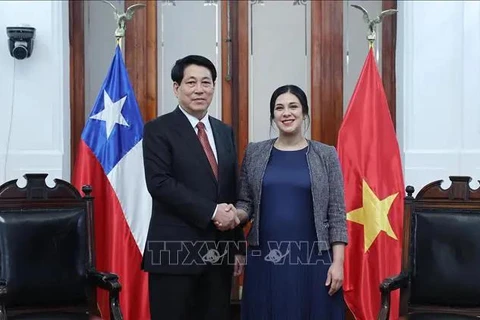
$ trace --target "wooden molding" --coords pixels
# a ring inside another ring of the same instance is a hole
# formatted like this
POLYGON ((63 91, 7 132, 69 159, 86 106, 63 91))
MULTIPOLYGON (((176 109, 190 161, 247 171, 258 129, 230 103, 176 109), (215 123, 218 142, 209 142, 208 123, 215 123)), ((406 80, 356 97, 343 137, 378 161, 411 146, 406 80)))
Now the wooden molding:
POLYGON ((311 36, 311 132, 312 139, 320 141, 330 145, 336 145, 338 133, 343 117, 343 1, 311 1, 311 19, 312 23, 311 36))
POLYGON ((232 106, 232 82, 231 78, 232 62, 232 53, 233 49, 232 40, 232 15, 231 2, 227 0, 222 0, 220 5, 221 11, 221 60, 222 68, 221 79, 217 79, 217 83, 221 82, 222 88, 222 121, 229 125, 233 125, 232 106))
MULTIPOLYGON (((248 68, 249 64, 249 27, 248 23, 249 15, 249 1, 245 1, 223 0, 222 5, 222 85, 222 120, 226 123, 232 125, 236 139, 238 163, 242 163, 244 155, 249 139, 249 124, 248 120, 249 116, 249 94, 248 90, 249 86, 249 72, 248 68), (229 57, 228 44, 231 40, 231 51, 229 57), (229 39, 227 29, 230 25, 230 37, 229 39), (227 75, 230 75, 227 81, 227 75)), ((232 287, 232 306, 235 317, 239 317, 240 311, 240 305, 239 296, 240 288, 243 284, 243 275, 239 277, 234 277, 232 287)))
POLYGON ((248 18, 249 20, 249 1, 230 1, 232 22, 232 84, 232 123, 237 139, 237 147, 239 162, 242 161, 249 139, 249 89, 249 32, 248 18))
MULTIPOLYGON (((396 48, 397 26, 397 15, 392 15, 392 16, 385 18, 382 23, 382 77, 384 88, 388 103, 394 127, 396 128, 396 48)), ((382 10, 393 9, 397 9, 397 0, 382 0, 382 10)))
POLYGON ((84 1, 69 0, 69 37, 70 59, 70 137, 71 177, 73 177, 73 171, 77 153, 77 149, 85 123, 85 57, 84 28, 84 1))
MULTIPOLYGON (((128 22, 126 31, 124 56, 126 65, 139 107, 145 122, 154 119, 157 115, 157 103, 158 99, 157 78, 157 1, 143 1, 147 7, 136 11, 134 18, 128 22)), ((125 8, 140 2, 133 0, 125 0, 125 8)))

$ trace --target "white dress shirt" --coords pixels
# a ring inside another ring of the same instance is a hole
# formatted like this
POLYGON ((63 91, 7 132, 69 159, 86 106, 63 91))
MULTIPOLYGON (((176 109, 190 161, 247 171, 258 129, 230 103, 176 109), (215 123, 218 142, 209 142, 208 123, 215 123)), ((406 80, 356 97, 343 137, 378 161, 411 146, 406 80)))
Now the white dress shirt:
POLYGON ((206 135, 207 133, 208 140, 213 152, 218 165, 218 159, 217 152, 215 144, 215 142, 211 125, 208 119, 208 113, 200 120, 199 120, 195 117, 191 115, 183 109, 183 107, 179 105, 180 109, 185 115, 190 122, 195 131, 196 134, 198 134, 197 124, 200 122, 204 123, 205 127, 206 135))
MULTIPOLYGON (((190 122, 196 134, 198 134, 198 130, 197 126, 198 122, 202 122, 205 126, 205 130, 208 138, 209 143, 214 154, 216 160, 218 165, 218 160, 217 151, 216 149, 215 142, 211 125, 208 119, 208 113, 200 120, 186 112, 183 107, 179 105, 179 108, 185 115, 190 122)), ((217 205, 212 216, 212 220, 214 219, 218 206, 219 205, 217 205)))

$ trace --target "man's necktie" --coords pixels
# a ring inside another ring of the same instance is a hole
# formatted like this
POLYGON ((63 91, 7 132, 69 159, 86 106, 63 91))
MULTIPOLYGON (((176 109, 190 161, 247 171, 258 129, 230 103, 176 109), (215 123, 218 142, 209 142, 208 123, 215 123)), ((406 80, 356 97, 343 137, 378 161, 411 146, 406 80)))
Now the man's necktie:
POLYGON ((210 145, 208 139, 205 129, 205 127, 204 123, 200 122, 197 125, 198 132, 197 134, 200 141, 206 154, 215 176, 218 180, 218 168, 216 160, 214 154, 210 145))

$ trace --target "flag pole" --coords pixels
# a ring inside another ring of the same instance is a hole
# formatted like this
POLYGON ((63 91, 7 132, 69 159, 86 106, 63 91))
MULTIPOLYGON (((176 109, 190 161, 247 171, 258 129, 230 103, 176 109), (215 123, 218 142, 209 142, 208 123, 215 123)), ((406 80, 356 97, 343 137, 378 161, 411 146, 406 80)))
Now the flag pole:
POLYGON ((124 43, 123 39, 124 41, 124 38, 116 38, 116 43, 119 47, 121 52, 122 51, 123 52, 124 43))
POLYGON ((110 5, 114 10, 114 17, 117 24, 117 27, 114 34, 116 39, 117 45, 119 46, 121 51, 123 51, 125 34, 126 28, 126 22, 132 19, 134 14, 136 10, 147 6, 143 3, 139 3, 129 6, 125 12, 121 12, 117 9, 115 5, 109 1, 105 0, 101 1, 110 5))
POLYGON ((366 37, 369 43, 369 49, 372 49, 376 40, 376 29, 377 25, 381 23, 384 17, 390 15, 394 14, 398 12, 398 10, 394 9, 390 9, 382 11, 376 18, 372 19, 369 18, 369 15, 367 10, 363 7, 359 5, 352 4, 351 6, 363 12, 363 19, 366 24, 367 24, 368 32, 367 37, 366 37))

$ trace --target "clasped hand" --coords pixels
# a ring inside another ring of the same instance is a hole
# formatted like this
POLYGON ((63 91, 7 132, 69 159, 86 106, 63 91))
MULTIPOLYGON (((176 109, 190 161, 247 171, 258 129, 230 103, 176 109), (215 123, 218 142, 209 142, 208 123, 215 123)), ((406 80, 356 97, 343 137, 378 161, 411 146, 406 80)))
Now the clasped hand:
POLYGON ((222 203, 217 206, 217 211, 213 220, 216 227, 221 231, 225 231, 233 229, 240 224, 240 220, 237 214, 237 209, 231 204, 222 203))

